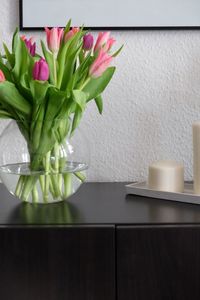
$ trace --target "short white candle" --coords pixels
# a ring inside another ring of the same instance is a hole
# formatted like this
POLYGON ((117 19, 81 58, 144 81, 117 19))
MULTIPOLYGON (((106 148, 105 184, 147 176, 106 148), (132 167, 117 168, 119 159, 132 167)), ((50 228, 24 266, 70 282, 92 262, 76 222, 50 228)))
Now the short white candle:
POLYGON ((171 192, 183 192, 184 190, 184 169, 183 164, 177 162, 172 160, 161 160, 163 161, 159 161, 155 162, 149 166, 148 185, 149 188, 155 190, 171 192))

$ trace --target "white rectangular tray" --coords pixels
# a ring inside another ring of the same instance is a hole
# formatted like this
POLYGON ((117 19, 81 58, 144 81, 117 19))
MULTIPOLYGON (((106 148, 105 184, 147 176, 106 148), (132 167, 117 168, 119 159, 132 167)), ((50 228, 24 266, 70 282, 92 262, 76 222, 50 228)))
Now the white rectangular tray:
POLYGON ((136 195, 153 198, 157 198, 172 201, 176 201, 180 202, 196 204, 200 204, 200 195, 197 195, 193 193, 193 184, 191 183, 185 183, 184 189, 184 193, 178 193, 168 192, 153 190, 149 189, 146 182, 142 182, 140 183, 134 183, 126 185, 126 190, 127 194, 131 194, 136 195))

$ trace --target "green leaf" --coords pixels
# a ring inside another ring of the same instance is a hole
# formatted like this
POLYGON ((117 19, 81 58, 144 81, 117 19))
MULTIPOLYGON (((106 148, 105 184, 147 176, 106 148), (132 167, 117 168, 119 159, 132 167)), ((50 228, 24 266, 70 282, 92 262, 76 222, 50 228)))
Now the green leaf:
POLYGON ((73 134, 75 130, 78 126, 82 117, 82 115, 85 109, 86 105, 86 96, 84 92, 79 90, 74 90, 72 91, 73 99, 77 105, 75 111, 72 124, 71 135, 73 134))
POLYGON ((12 72, 16 85, 16 86, 22 96, 30 101, 32 101, 32 96, 30 90, 29 82, 32 78, 32 72, 34 61, 33 57, 30 54, 23 40, 19 37, 18 32, 16 32, 14 37, 13 38, 13 48, 15 59, 15 64, 13 69, 12 72))
POLYGON ((8 104, 9 105, 14 109, 18 110, 18 111, 23 113, 25 116, 29 116, 31 112, 31 107, 28 101, 20 94, 18 90, 13 83, 9 82, 10 81, 7 81, 0 83, 0 102, 3 106, 8 104))
POLYGON ((86 104, 86 95, 83 91, 79 90, 74 90, 72 91, 73 99, 79 107, 82 112, 85 110, 86 104))
POLYGON ((16 50, 17 44, 20 37, 19 36, 19 30, 17 26, 13 35, 12 42, 12 49, 13 55, 16 50))
POLYGON ((48 90, 48 102, 46 110, 45 120, 51 121, 57 118, 58 114, 60 111, 66 98, 66 93, 63 92, 58 90, 58 89, 54 87, 50 87, 48 90))
POLYGON ((0 61, 3 65, 4 64, 2 54, 0 52, 0 61))
POLYGON ((69 119, 66 116, 66 118, 58 120, 58 125, 56 129, 55 127, 54 133, 59 144, 61 144, 66 137, 69 131, 70 127, 71 124, 69 119))
POLYGON ((84 60, 84 56, 85 52, 82 48, 82 50, 79 55, 79 60, 81 65, 84 60))
POLYGON ((18 89, 18 90, 22 96, 30 102, 32 102, 33 98, 30 90, 29 82, 29 78, 27 73, 24 73, 21 77, 19 82, 16 82, 16 86, 18 89))
POLYGON ((59 52, 57 59, 59 68, 58 77, 58 87, 63 89, 63 87, 66 88, 67 80, 68 82, 71 72, 68 77, 68 72, 70 72, 70 66, 74 65, 75 61, 77 58, 79 53, 81 40, 80 40, 82 36, 82 31, 80 30, 79 32, 74 35, 71 39, 66 42, 59 52), (65 69, 68 68, 68 70, 65 69), (75 58, 73 57, 76 56, 75 58))
POLYGON ((24 41, 19 38, 17 44, 16 43, 15 56, 15 63, 13 71, 14 76, 15 76, 16 81, 19 81, 20 77, 26 73, 27 73, 29 65, 29 55, 28 50, 24 42, 24 41))
POLYGON ((71 42, 71 40, 70 40, 66 42, 62 49, 59 53, 57 59, 59 68, 58 77, 58 87, 60 87, 62 82, 64 70, 65 68, 66 55, 71 42))
POLYGON ((13 68, 15 63, 15 58, 13 54, 11 53, 10 52, 5 43, 3 43, 3 45, 6 57, 11 67, 13 68))
POLYGON ((98 109, 99 113, 102 114, 103 108, 103 100, 101 95, 98 96, 94 99, 98 109))
POLYGON ((40 104, 44 99, 46 95, 47 91, 50 86, 48 82, 43 82, 35 80, 31 80, 30 83, 30 87, 31 91, 34 101, 36 104, 40 104))
POLYGON ((8 67, 4 64, 2 63, 4 62, 0 61, 0 68, 3 72, 6 78, 6 80, 13 82, 12 76, 10 71, 8 67))
MULTIPOLYGON (((45 114, 43 123, 42 130, 40 137, 40 140, 37 152, 41 154, 45 154, 52 149, 56 141, 56 137, 55 132, 56 129, 59 124, 58 120, 58 116, 60 111, 63 111, 63 104, 65 101, 66 95, 67 94, 60 91, 54 87, 50 87, 48 90, 48 97, 46 97, 47 101, 45 109, 45 114)), ((64 117, 67 118, 67 116, 64 117)))
POLYGON ((45 45, 43 41, 41 41, 41 45, 44 56, 48 64, 50 72, 50 82, 53 84, 55 84, 54 75, 54 66, 53 57, 52 53, 51 53, 47 50, 45 45))
POLYGON ((77 105, 76 104, 70 95, 66 95, 66 97, 62 104, 62 107, 61 107, 59 112, 56 117, 58 119, 68 118, 72 112, 72 109, 74 109, 74 112, 77 105))
POLYGON ((80 108, 79 109, 78 105, 75 111, 72 123, 71 133, 70 135, 72 136, 75 130, 78 126, 80 122, 82 116, 82 112, 80 108))
MULTIPOLYGON (((82 84, 82 80, 84 81, 86 76, 88 75, 88 66, 92 63, 93 59, 93 57, 91 57, 91 52, 89 52, 87 56, 84 58, 82 62, 72 76, 68 85, 68 87, 70 90, 74 89, 74 87, 78 88, 80 83, 80 87, 82 84)), ((80 58, 80 53, 79 56, 80 58)))
POLYGON ((94 59, 93 58, 91 55, 93 53, 90 51, 86 57, 84 59, 77 70, 81 73, 85 71, 88 67, 88 66, 92 64, 94 59))
POLYGON ((77 58, 79 54, 81 48, 81 44, 74 52, 69 55, 65 65, 65 67, 62 80, 61 87, 62 90, 66 90, 68 87, 70 83, 70 80, 74 72, 76 65, 77 58))
POLYGON ((64 30, 64 35, 68 32, 69 32, 71 25, 71 18, 66 25, 65 29, 64 30))
POLYGON ((2 109, 0 109, 0 118, 11 119, 12 119, 12 115, 11 115, 6 111, 2 109))
POLYGON ((112 56, 112 57, 116 57, 121 51, 123 49, 124 45, 122 45, 112 56))
POLYGON ((114 67, 109 67, 100 77, 96 78, 91 78, 91 79, 88 83, 83 89, 83 90, 87 95, 87 101, 91 100, 95 98, 103 92, 110 81, 114 73, 116 68, 114 67))

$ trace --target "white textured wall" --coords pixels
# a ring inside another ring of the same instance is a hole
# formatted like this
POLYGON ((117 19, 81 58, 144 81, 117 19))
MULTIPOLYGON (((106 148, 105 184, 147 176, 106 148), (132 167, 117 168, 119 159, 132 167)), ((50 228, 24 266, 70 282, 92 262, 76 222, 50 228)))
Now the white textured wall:
MULTIPOLYGON (((89 180, 96 181, 122 181, 141 180, 146 178, 148 164, 157 159, 173 158, 184 162, 186 178, 190 179, 192 175, 192 146, 191 125, 194 120, 200 119, 200 31, 129 31, 125 32, 112 32, 120 44, 125 43, 123 53, 116 59, 117 71, 110 85, 104 94, 104 115, 99 117, 94 104, 89 105, 82 122, 81 126, 86 134, 91 146, 91 164, 89 172, 89 180)), ((0 39, 10 43, 11 34, 18 23, 18 0, 1 0, 0 11, 0 39)), ((0 126, 1 130, 5 127, 2 120, 0 126)), ((37 37, 42 35, 36 32, 37 37)))

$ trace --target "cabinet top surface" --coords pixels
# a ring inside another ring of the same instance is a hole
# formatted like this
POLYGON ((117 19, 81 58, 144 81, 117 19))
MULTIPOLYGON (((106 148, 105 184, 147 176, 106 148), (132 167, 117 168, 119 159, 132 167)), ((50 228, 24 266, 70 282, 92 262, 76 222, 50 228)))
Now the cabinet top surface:
POLYGON ((40 205, 34 205, 26 203, 22 203, 13 196, 9 194, 4 186, 0 183, 0 226, 31 225, 78 225, 82 226, 87 225, 143 225, 200 224, 200 205, 195 205, 148 198, 131 195, 126 195, 125 187, 125 183, 86 183, 81 186, 78 192, 66 201, 54 204, 40 205))

